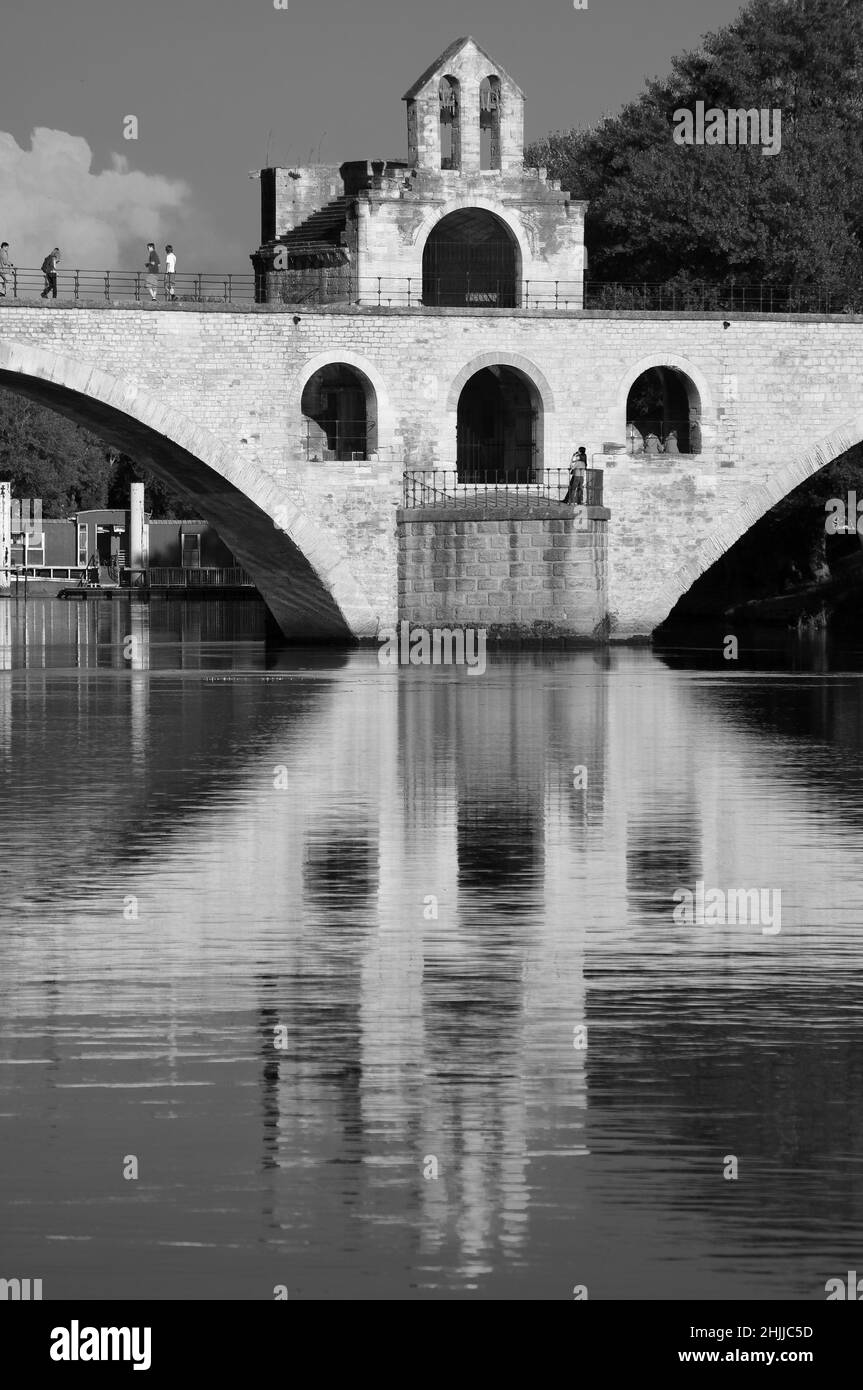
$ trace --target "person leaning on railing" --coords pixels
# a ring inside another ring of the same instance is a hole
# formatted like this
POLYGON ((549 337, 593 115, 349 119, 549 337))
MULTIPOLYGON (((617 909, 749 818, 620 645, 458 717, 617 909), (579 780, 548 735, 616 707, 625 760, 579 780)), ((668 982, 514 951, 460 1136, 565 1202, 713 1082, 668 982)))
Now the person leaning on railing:
POLYGON ((583 500, 584 484, 588 464, 585 446, 580 446, 572 456, 570 466, 570 475, 568 489, 563 500, 565 504, 582 505, 583 500))

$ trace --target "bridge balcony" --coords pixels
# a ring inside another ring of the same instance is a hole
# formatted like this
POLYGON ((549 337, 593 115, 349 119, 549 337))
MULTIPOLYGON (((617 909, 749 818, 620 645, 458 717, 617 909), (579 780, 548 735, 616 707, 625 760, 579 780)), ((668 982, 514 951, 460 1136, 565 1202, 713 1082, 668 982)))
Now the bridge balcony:
POLYGON ((404 473, 404 504, 396 514, 398 545, 398 617, 412 626, 480 629, 492 640, 604 640, 608 622, 607 579, 608 511, 602 504, 602 469, 577 470, 570 503, 565 501, 571 479, 569 469, 538 469, 534 479, 474 476, 465 482, 463 469, 416 469, 404 473))
POLYGON ((411 511, 417 509, 441 511, 463 510, 504 513, 516 509, 544 515, 570 516, 574 507, 583 506, 589 509, 603 509, 603 470, 591 468, 574 470, 549 468, 522 471, 509 478, 475 469, 454 467, 409 470, 403 474, 403 507, 411 511))

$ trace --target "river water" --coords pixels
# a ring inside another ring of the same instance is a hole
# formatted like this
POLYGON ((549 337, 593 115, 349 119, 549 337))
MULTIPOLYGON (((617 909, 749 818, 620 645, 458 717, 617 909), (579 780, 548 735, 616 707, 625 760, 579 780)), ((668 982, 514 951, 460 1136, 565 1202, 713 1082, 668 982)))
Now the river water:
POLYGON ((863 1267, 863 1020, 863 687, 859 657, 782 644, 726 662, 718 650, 665 654, 639 649, 489 655, 487 670, 380 667, 375 653, 268 650, 258 604, 138 606, 4 600, 0 615, 0 1276, 42 1278, 44 1298, 272 1299, 278 1285, 292 1298, 571 1298, 579 1285, 594 1299, 825 1299, 825 1281, 863 1267), (697 885, 781 890, 781 928, 674 921, 675 891, 697 885))

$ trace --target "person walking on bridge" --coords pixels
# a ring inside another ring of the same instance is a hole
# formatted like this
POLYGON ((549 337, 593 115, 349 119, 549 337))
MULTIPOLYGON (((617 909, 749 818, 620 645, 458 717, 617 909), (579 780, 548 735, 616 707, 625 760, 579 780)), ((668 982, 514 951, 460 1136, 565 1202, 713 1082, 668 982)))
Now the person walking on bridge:
POLYGON ((60 247, 55 247, 43 261, 41 268, 45 281, 45 286, 40 297, 47 298, 50 294, 53 298, 57 298, 57 268, 60 258, 60 247))
POLYGON ((160 269, 160 261, 153 242, 147 244, 148 258, 145 264, 147 271, 146 281, 151 300, 156 301, 158 290, 158 280, 160 269))

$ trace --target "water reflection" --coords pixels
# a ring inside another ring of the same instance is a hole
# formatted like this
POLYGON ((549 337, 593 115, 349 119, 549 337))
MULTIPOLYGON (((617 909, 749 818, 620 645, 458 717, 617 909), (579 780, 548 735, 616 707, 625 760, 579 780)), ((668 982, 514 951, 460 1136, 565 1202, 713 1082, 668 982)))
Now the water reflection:
POLYGON ((600 1297, 822 1297, 825 1279, 859 1263, 863 1204, 855 1178, 862 1060, 859 1013, 863 741, 857 676, 694 668, 640 651, 494 658, 482 679, 457 670, 382 670, 372 654, 299 653, 265 647, 263 614, 253 605, 174 608, 0 603, 0 981, 0 1158, 6 1262, 44 1277, 47 1297, 267 1297, 283 1282, 293 1297, 568 1297, 578 1282, 600 1297), (782 888, 782 934, 771 939, 746 926, 683 928, 671 921, 672 892, 700 878, 711 884, 782 888), (142 1178, 132 1192, 118 1174, 123 1153, 139 1153, 142 1178), (739 1157, 738 1182, 722 1178, 725 1155, 739 1157))

